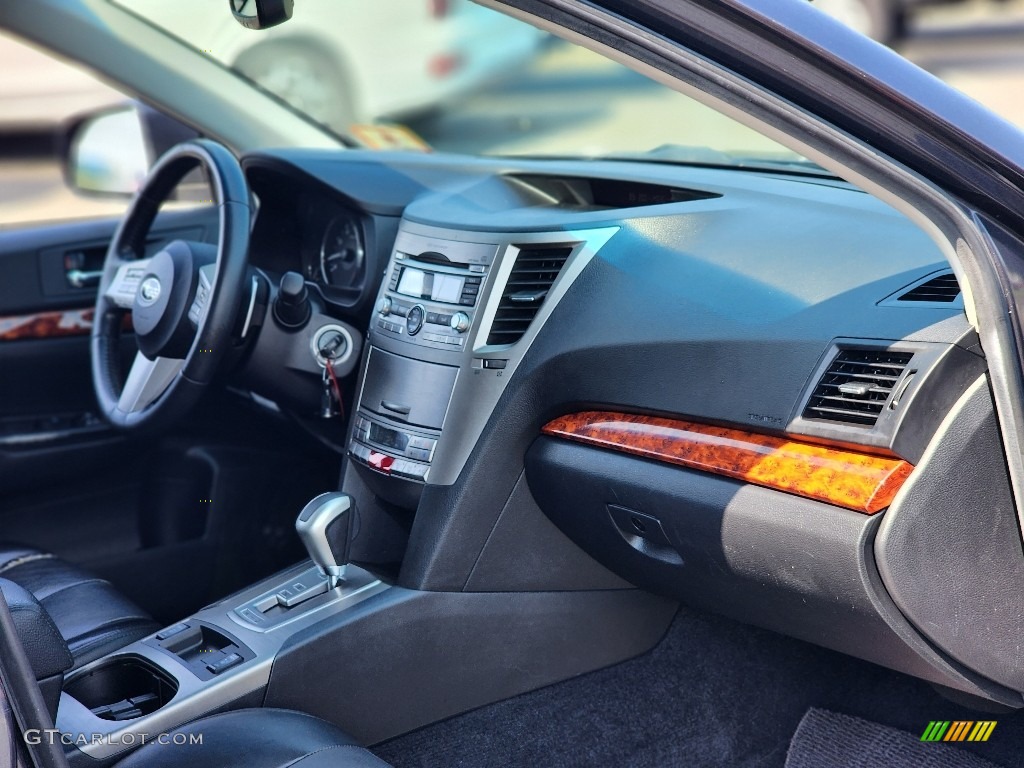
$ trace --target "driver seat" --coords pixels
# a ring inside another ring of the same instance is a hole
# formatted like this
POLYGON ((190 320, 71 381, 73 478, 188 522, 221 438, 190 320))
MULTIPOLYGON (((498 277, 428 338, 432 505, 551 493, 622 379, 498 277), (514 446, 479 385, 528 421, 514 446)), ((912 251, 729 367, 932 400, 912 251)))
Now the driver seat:
POLYGON ((0 576, 18 584, 34 595, 50 616, 66 642, 74 660, 74 669, 156 631, 160 627, 150 616, 117 590, 111 583, 45 552, 25 546, 0 543, 0 576))

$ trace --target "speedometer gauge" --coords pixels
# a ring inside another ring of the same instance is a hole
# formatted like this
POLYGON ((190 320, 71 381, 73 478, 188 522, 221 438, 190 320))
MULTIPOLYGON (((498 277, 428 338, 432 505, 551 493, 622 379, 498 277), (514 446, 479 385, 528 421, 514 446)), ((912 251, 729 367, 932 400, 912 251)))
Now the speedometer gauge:
POLYGON ((339 215, 332 219, 325 230, 320 251, 320 271, 325 285, 339 287, 351 287, 360 281, 363 270, 365 254, 360 227, 354 219, 347 215, 339 215))

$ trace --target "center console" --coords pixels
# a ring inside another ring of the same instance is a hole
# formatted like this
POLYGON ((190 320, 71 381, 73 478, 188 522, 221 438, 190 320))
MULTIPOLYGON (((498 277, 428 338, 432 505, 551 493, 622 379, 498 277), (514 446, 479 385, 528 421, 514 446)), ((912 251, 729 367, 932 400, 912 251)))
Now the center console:
POLYGON ((276 658, 286 643, 299 632, 355 606, 390 588, 371 573, 347 563, 348 526, 352 516, 350 498, 341 492, 318 495, 301 512, 295 525, 312 558, 203 609, 188 618, 79 669, 67 677, 57 710, 56 727, 60 731, 72 766, 99 766, 202 715, 247 706, 260 706, 276 658))
MULTIPOLYGON (((377 301, 348 453, 357 465, 376 476, 409 483, 449 485, 458 477, 492 410, 528 347, 562 295, 596 252, 615 233, 615 228, 574 231, 510 233, 456 231, 405 222, 399 232, 377 301)), ((378 483, 374 489, 387 498, 388 488, 378 483)))

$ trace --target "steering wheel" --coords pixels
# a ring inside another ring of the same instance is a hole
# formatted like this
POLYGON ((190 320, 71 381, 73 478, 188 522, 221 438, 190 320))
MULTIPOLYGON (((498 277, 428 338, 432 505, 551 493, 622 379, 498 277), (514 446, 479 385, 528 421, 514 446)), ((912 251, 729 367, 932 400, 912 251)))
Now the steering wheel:
POLYGON ((232 336, 246 284, 251 213, 249 191, 239 162, 225 147, 210 141, 199 139, 177 145, 158 160, 130 207, 108 248, 98 292, 91 338, 91 364, 94 387, 103 416, 116 428, 133 429, 163 425, 189 410, 212 380, 232 341, 232 336), (147 236, 162 203, 187 173, 200 166, 207 169, 219 214, 219 238, 216 246, 177 239, 148 259, 145 255, 147 236), (139 349, 126 379, 121 374, 119 339, 129 313, 139 349))

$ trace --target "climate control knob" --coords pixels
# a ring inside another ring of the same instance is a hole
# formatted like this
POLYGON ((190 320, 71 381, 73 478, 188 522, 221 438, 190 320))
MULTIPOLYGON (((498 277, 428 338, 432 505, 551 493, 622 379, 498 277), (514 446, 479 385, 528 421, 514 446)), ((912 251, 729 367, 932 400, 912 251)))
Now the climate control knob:
POLYGON ((384 297, 377 303, 377 312, 382 316, 386 316, 390 314, 392 310, 392 299, 389 297, 384 297))
POLYGON ((469 316, 464 312, 459 311, 453 314, 449 323, 451 328, 459 333, 464 333, 470 328, 471 320, 469 316))

